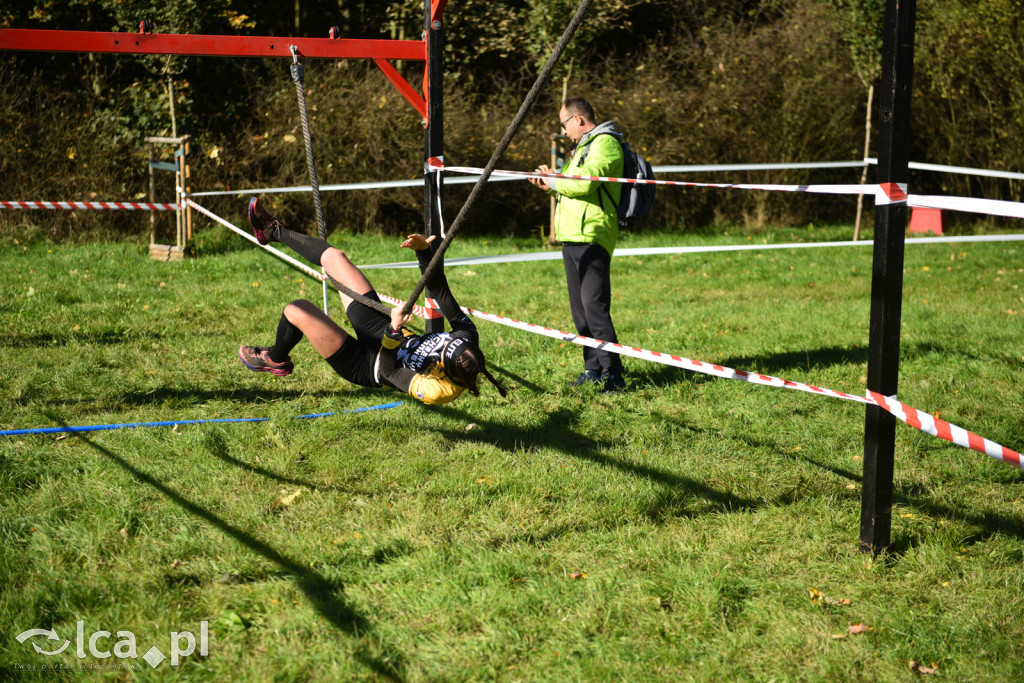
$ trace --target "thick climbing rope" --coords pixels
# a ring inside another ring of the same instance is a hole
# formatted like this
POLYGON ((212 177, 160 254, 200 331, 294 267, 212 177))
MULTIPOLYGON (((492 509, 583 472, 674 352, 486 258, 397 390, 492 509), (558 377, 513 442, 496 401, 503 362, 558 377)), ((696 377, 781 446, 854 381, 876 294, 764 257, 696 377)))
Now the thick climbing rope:
POLYGON ((415 288, 403 307, 404 313, 411 313, 415 302, 423 292, 427 282, 438 269, 443 269, 443 255, 446 250, 463 225, 464 219, 488 180, 489 176, 500 160, 526 115, 532 107, 563 52, 581 23, 593 0, 583 0, 538 76, 536 81, 491 157, 448 231, 446 236, 436 250, 429 264, 415 288))
MULTIPOLYGON (((290 67, 291 75, 296 88, 302 126, 310 182, 313 194, 316 219, 319 239, 327 240, 326 227, 322 207, 322 202, 316 169, 304 89, 304 70, 302 65, 298 60, 297 46, 291 46, 293 61, 290 67)), ((386 315, 390 315, 391 308, 384 305, 352 290, 328 275, 324 270, 324 310, 326 314, 328 308, 327 293, 328 280, 338 291, 363 304, 386 315)))
MULTIPOLYGON (((291 75, 296 88, 300 113, 308 169, 314 202, 316 222, 320 239, 326 240, 326 229, 322 206, 322 202, 312 143, 304 89, 304 67, 298 60, 298 53, 297 46, 291 45, 290 49, 293 57, 293 62, 290 66, 291 75)), ((328 296, 327 283, 325 279, 323 290, 323 311, 328 314, 328 296)))

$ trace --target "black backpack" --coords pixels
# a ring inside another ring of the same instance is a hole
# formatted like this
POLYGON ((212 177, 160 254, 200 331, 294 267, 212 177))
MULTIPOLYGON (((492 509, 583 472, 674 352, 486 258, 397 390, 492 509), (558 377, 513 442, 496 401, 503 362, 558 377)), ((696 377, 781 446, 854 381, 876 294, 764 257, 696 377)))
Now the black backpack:
MULTIPOLYGON (((620 200, 616 207, 620 228, 629 230, 646 222, 649 218, 653 208, 656 185, 643 183, 623 183, 620 200)), ((641 155, 631 150, 628 142, 621 141, 624 161, 623 179, 654 180, 655 176, 650 163, 641 155)), ((603 192, 614 203, 605 183, 602 183, 599 192, 603 192)), ((579 163, 584 163, 586 152, 590 149, 588 144, 579 163)))

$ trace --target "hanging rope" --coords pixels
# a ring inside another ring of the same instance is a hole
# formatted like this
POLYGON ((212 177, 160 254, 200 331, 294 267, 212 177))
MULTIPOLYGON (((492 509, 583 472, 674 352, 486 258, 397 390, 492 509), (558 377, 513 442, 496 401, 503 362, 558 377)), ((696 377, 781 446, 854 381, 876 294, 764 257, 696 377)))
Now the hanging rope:
MULTIPOLYGON (((326 228, 318 179, 316 169, 304 89, 304 68, 298 60, 297 46, 290 46, 294 61, 290 66, 291 75, 296 88, 300 112, 309 176, 314 199, 314 205, 319 239, 327 240, 326 228)), ((329 281, 339 292, 368 307, 384 314, 390 316, 391 308, 354 291, 339 282, 322 270, 325 277, 324 284, 324 313, 328 312, 327 282, 329 281)))
POLYGON ((443 269, 443 255, 453 239, 461 228, 465 218, 518 129, 526 115, 534 104, 541 90, 584 17, 593 0, 582 0, 579 7, 540 73, 536 81, 491 157, 440 245, 439 245, 423 275, 403 307, 404 313, 411 313, 415 302, 423 292, 427 282, 438 269, 443 269))
MULTIPOLYGON (((304 91, 304 68, 298 60, 298 51, 297 46, 291 45, 290 49, 293 56, 293 62, 290 66, 291 76, 296 87, 308 169, 314 201, 315 214, 319 238, 326 241, 326 229, 322 206, 322 202, 316 168, 304 91)), ((328 313, 328 302, 327 283, 325 279, 323 291, 323 304, 324 312, 328 313)))

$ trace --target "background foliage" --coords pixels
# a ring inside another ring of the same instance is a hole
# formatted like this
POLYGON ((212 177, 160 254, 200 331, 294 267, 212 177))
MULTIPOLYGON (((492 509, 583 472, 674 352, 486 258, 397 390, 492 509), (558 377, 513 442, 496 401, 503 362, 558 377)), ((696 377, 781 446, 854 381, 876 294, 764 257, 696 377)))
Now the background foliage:
MULTIPOLYGON (((884 3, 879 0, 752 0, 724 2, 615 0, 596 4, 502 165, 525 169, 547 159, 562 87, 592 99, 600 119, 613 118, 654 164, 851 160, 861 157, 867 85, 879 78, 873 56, 884 3)), ((144 136, 172 134, 169 91, 173 92, 176 130, 193 136, 193 190, 307 184, 295 94, 284 60, 184 58, 0 52, 0 163, 5 199, 130 200, 148 196, 144 136)), ((1019 171, 1024 123, 1020 74, 1024 69, 1019 0, 922 0, 918 5, 912 160, 1019 171)), ((577 3, 567 0, 467 0, 449 5, 445 16, 445 155, 453 163, 483 165, 577 3)), ((424 26, 420 0, 386 2, 131 0, 12 0, 0 12, 0 27, 134 31, 142 17, 152 21, 157 32, 324 36, 334 24, 348 37, 416 39, 424 26)), ((416 177, 421 174, 422 128, 418 116, 370 63, 310 61, 305 66, 321 184, 416 177)), ((658 194, 657 226, 696 231, 723 222, 806 224, 851 220, 852 199, 667 189, 658 194)), ((335 193, 324 200, 328 222, 357 230, 398 232, 422 225, 422 191, 335 193)), ((487 192, 474 217, 491 232, 523 235, 541 231, 547 220, 547 198, 524 183, 501 183, 487 192)), ((42 217, 2 212, 0 228, 24 230, 31 219, 55 237, 141 232, 138 216, 58 212, 42 217)), ((916 191, 1020 199, 1020 182, 926 173, 910 178, 916 191)), ((769 182, 857 182, 859 170, 715 174, 713 180, 769 182)), ((292 220, 313 223, 309 196, 283 195, 276 208, 292 220)), ((421 63, 397 64, 411 83, 420 83, 421 63)), ((445 196, 454 212, 467 192, 453 185, 445 196)), ((227 199, 208 201, 214 211, 225 211, 227 199)), ((172 188, 166 182, 159 199, 167 202, 172 188)))

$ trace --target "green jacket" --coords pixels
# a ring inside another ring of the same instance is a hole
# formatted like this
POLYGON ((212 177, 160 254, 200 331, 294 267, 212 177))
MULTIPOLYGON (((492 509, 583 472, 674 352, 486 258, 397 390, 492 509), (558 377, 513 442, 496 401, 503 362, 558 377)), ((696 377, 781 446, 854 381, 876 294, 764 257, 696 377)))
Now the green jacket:
MULTIPOLYGON (((555 180, 551 189, 557 200, 555 218, 555 237, 560 242, 598 243, 612 255, 616 244, 618 233, 617 206, 621 196, 621 184, 560 178, 555 180)), ((599 125, 583 136, 561 170, 561 174, 593 176, 621 177, 624 169, 624 160, 620 141, 623 137, 613 122, 609 121, 599 125)))

